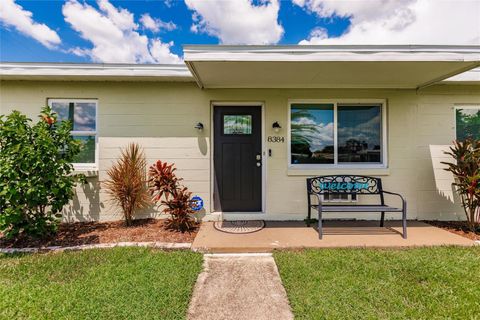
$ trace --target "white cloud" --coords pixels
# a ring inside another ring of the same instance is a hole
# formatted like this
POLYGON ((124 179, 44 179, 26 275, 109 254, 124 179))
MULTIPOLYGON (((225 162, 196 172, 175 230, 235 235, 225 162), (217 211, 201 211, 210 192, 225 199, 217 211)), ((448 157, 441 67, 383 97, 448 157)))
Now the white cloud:
POLYGON ((292 0, 298 5, 322 18, 330 18, 336 16, 350 19, 351 25, 345 33, 338 37, 325 38, 323 35, 319 37, 312 33, 307 39, 301 41, 300 44, 445 44, 480 44, 480 1, 472 0, 404 0, 400 1, 388 0, 364 0, 352 1, 338 0, 334 1, 328 0, 292 0))
POLYGON ((302 136, 307 139, 310 143, 310 149, 312 152, 319 151, 323 150, 325 147, 333 145, 334 141, 334 128, 333 123, 318 123, 314 130, 307 130, 302 132, 302 136))
POLYGON ((171 21, 167 22, 162 21, 162 20, 157 18, 153 18, 147 13, 146 13, 141 16, 140 21, 144 28, 149 30, 153 32, 158 32, 162 30, 164 30, 171 31, 176 29, 177 28, 176 24, 171 21))
POLYGON ((138 25, 134 21, 134 15, 126 9, 118 8, 114 7, 108 0, 98 0, 98 6, 115 25, 119 28, 124 31, 134 30, 138 28, 138 25))
POLYGON ((393 17, 392 13, 400 13, 404 12, 408 14, 410 10, 407 6, 416 0, 404 0, 400 1, 394 0, 356 0, 352 1, 340 0, 293 0, 294 3, 305 8, 310 12, 314 13, 323 18, 331 17, 335 15, 339 17, 351 17, 356 23, 368 20, 381 20, 387 17, 393 17))
POLYGON ((74 130, 81 131, 95 131, 95 105, 88 103, 84 103, 81 105, 76 105, 74 113, 74 130))
POLYGON ((306 125, 310 128, 300 127, 296 129, 292 129, 292 133, 295 135, 299 135, 303 138, 309 141, 310 149, 312 152, 325 149, 325 147, 333 144, 334 136, 334 129, 333 122, 318 122, 311 118, 305 117, 300 117, 292 121, 292 125, 306 125))
POLYGON ((155 60, 159 62, 163 62, 168 61, 169 63, 173 63, 177 64, 182 63, 182 61, 178 56, 174 54, 170 51, 170 47, 174 45, 173 41, 172 41, 168 43, 163 43, 158 39, 154 39, 150 48, 150 51, 152 56, 155 60))
POLYGON ((311 39, 313 38, 321 40, 329 38, 328 37, 328 31, 326 28, 320 27, 316 27, 310 31, 309 38, 311 39))
POLYGON ((162 43, 160 39, 150 39, 145 35, 141 35, 137 30, 139 25, 135 22, 134 15, 125 9, 118 9, 106 0, 99 0, 98 3, 100 9, 98 10, 86 3, 81 3, 76 0, 70 0, 64 4, 62 9, 65 19, 75 31, 79 32, 81 37, 92 43, 93 48, 89 49, 81 48, 74 48, 69 51, 80 56, 89 56, 93 61, 100 62, 133 63, 180 63, 181 59, 176 55, 170 52, 170 47, 174 44, 171 42, 167 44, 162 43), (159 54, 159 48, 162 48, 162 54, 159 54), (168 54, 164 53, 167 49, 168 54))
POLYGON ((253 4, 251 0, 210 1, 200 0, 185 0, 187 7, 194 12, 192 16, 193 24, 190 30, 195 33, 205 33, 218 38, 222 44, 275 44, 280 40, 283 34, 284 30, 278 21, 278 16, 280 5, 278 0, 262 1, 257 5, 253 4))
POLYGON ((316 122, 314 120, 307 117, 300 117, 300 118, 293 120, 292 123, 302 125, 316 125, 316 122))
POLYGON ((46 25, 36 22, 32 19, 33 13, 23 9, 23 7, 15 3, 14 0, 0 0, 0 21, 6 26, 12 26, 20 32, 34 39, 43 45, 48 48, 53 48, 60 44, 61 40, 57 33, 46 25))
POLYGON ((88 49, 78 47, 74 47, 64 51, 67 53, 71 53, 78 56, 83 57, 89 57, 91 53, 92 52, 88 49))

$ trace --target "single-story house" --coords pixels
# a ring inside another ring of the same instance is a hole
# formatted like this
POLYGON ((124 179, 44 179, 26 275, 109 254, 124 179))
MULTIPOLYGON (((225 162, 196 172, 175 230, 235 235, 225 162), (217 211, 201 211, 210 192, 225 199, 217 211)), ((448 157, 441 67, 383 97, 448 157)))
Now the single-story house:
MULTIPOLYGON (((480 69, 480 46, 370 46, 358 45, 314 46, 246 46, 195 45, 184 47, 184 65, 21 63, 1 62, 0 67, 0 114, 7 114, 16 109, 35 119, 42 107, 48 103, 62 118, 74 118, 73 135, 85 144, 75 169, 87 173, 89 184, 77 187, 75 199, 65 211, 65 220, 115 220, 121 217, 121 211, 112 205, 101 185, 109 168, 129 142, 137 142, 144 148, 149 164, 159 159, 175 164, 185 185, 205 202, 201 214, 205 219, 232 218, 250 218, 270 220, 303 220, 307 211, 306 178, 319 175, 350 174, 381 177, 384 189, 402 194, 408 202, 408 219, 460 220, 465 216, 452 186, 453 178, 440 162, 448 158, 443 154, 453 140, 470 134, 480 138, 480 69)), ((379 219, 378 213, 357 216, 337 212, 326 217, 335 218, 379 219)), ((327 201, 357 202, 363 200, 347 195, 323 199, 327 201)), ((161 212, 154 210, 144 215, 159 217, 161 212)))

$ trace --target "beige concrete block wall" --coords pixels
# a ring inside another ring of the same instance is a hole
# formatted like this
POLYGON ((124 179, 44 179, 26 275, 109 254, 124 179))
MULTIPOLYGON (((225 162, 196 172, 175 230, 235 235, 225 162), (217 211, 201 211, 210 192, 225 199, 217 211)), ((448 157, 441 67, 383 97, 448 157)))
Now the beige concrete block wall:
MULTIPOLYGON (((69 207, 65 208, 65 220, 71 221, 82 220, 116 220, 121 218, 121 211, 112 204, 101 184, 107 177, 106 172, 119 156, 121 149, 131 142, 138 142, 144 149, 148 163, 152 164, 159 159, 169 162, 174 162, 178 170, 178 175, 185 179, 184 183, 195 194, 204 198, 206 211, 210 208, 210 161, 209 130, 200 135, 194 127, 198 120, 208 125, 210 113, 207 100, 202 99, 202 92, 192 83, 153 83, 97 82, 1 82, 0 103, 0 113, 5 114, 14 109, 22 111, 35 120, 42 106, 46 104, 48 98, 98 98, 98 132, 99 160, 98 175, 88 178, 88 184, 77 187, 76 196, 69 207)), ((141 216, 163 217, 155 207, 142 213, 141 216)))
MULTIPOLYGON (((149 163, 159 159, 176 163, 179 174, 193 193, 202 197, 205 202, 205 214, 211 214, 211 144, 211 102, 262 102, 265 107, 265 135, 285 136, 285 143, 265 143, 265 150, 272 149, 272 157, 265 157, 266 175, 266 214, 261 218, 272 219, 303 219, 306 213, 305 180, 306 176, 338 173, 376 175, 382 177, 386 189, 406 195, 409 207, 408 214, 410 219, 463 219, 463 212, 451 188, 451 179, 439 163, 444 160, 443 151, 454 137, 454 120, 453 105, 463 103, 480 104, 480 91, 478 87, 462 86, 436 86, 418 91, 412 90, 303 89, 230 89, 200 90, 194 83, 114 82, 49 82, 3 81, 0 87, 0 112, 4 114, 15 108, 34 118, 47 98, 97 98, 99 102, 98 113, 99 150, 100 156, 98 176, 90 178, 87 186, 77 188, 77 196, 70 207, 66 209, 66 220, 81 220, 92 219, 109 220, 121 218, 119 210, 111 205, 100 183, 105 179, 106 171, 119 154, 121 148, 133 140, 144 146, 149 163), (287 163, 288 99, 387 99, 388 169, 346 169, 298 170, 289 169, 287 163), (277 120, 284 128, 278 133, 274 133, 270 125, 277 120), (205 130, 199 134, 193 127, 198 122, 205 124, 205 130)), ((144 212, 144 216, 160 216, 157 208, 144 212)), ((378 214, 359 216, 378 220, 378 214)), ((332 216, 328 217, 353 217, 348 214, 332 216)))
POLYGON ((457 85, 459 86, 437 85, 425 89, 419 92, 417 112, 418 126, 418 137, 416 141, 418 164, 417 168, 418 178, 418 206, 419 218, 426 219, 451 220, 464 220, 464 212, 460 205, 460 200, 452 186, 453 176, 444 170, 445 166, 442 161, 452 161, 449 157, 444 154, 448 149, 455 138, 455 114, 454 107, 460 105, 480 105, 480 86, 457 85))

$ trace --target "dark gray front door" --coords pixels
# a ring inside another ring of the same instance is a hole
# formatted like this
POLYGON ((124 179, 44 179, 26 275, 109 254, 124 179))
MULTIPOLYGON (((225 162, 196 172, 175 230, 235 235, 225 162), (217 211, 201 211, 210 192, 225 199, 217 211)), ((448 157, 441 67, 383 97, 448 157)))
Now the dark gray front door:
POLYGON ((262 175, 261 132, 261 107, 231 106, 214 107, 214 207, 216 211, 244 211, 262 211, 262 175))

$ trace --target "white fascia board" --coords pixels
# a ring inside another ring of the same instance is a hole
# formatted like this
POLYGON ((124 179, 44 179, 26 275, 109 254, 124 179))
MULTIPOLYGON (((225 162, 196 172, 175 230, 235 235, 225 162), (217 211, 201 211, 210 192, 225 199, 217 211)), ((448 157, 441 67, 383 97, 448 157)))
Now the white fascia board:
POLYGON ((480 46, 441 46, 413 45, 405 46, 401 45, 371 46, 360 45, 356 46, 350 45, 338 45, 312 46, 308 45, 280 46, 246 46, 200 45, 184 46, 184 58, 186 62, 217 61, 283 61, 287 62, 316 61, 359 61, 370 62, 389 61, 393 62, 400 61, 436 61, 440 62, 459 61, 468 62, 480 61, 480 46))
POLYGON ((6 79, 24 77, 33 77, 60 78, 64 79, 81 77, 94 80, 96 78, 106 79, 113 78, 111 79, 148 78, 152 80, 157 78, 161 81, 164 77, 172 81, 194 81, 193 76, 185 65, 180 65, 126 64, 80 64, 58 63, 20 63, 2 62, 0 65, 0 79, 6 79))

